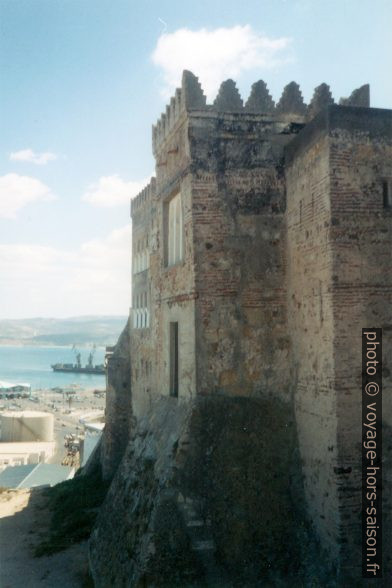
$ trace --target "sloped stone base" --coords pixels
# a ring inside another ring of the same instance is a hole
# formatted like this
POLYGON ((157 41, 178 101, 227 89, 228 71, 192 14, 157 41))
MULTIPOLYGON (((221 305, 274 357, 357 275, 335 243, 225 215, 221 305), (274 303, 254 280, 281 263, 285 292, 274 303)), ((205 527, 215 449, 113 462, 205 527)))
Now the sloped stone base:
POLYGON ((153 406, 150 415, 139 422, 111 486, 90 541, 90 565, 96 587, 182 586, 258 586, 261 581, 273 583, 284 577, 299 578, 303 572, 301 549, 308 540, 302 510, 302 488, 293 415, 290 407, 277 400, 216 397, 203 397, 190 404, 178 404, 176 399, 162 398, 153 406))

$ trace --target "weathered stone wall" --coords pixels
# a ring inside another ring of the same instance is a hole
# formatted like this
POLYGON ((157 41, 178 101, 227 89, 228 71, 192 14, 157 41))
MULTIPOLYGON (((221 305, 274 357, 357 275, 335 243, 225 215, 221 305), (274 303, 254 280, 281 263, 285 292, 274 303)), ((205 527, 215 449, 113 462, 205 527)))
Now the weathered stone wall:
POLYGON ((254 396, 271 394, 287 398, 289 391, 289 369, 290 345, 287 328, 285 277, 285 237, 284 228, 285 190, 282 166, 283 145, 291 139, 288 122, 276 122, 265 116, 246 113, 225 114, 215 113, 191 113, 189 125, 190 147, 192 162, 192 196, 197 298, 196 303, 197 389, 199 394, 221 393, 230 395, 254 396))
POLYGON ((302 150, 298 150, 292 158, 286 157, 287 209, 288 298, 289 329, 293 343, 293 377, 295 384, 295 404, 300 450, 303 464, 306 498, 311 519, 333 556, 337 557, 336 551, 339 522, 337 490, 331 480, 331 472, 336 462, 337 442, 336 394, 334 388, 333 342, 334 338, 331 284, 332 280, 332 254, 329 240, 330 218, 329 161, 329 149, 328 138, 321 122, 315 121, 312 126, 305 129, 306 139, 302 134, 297 138, 302 150))
MULTIPOLYGON (((213 105, 208 106, 196 77, 185 71, 182 86, 153 130, 153 149, 156 160, 156 178, 132 203, 134 256, 139 242, 148 243, 148 264, 133 277, 133 295, 148 292, 149 324, 135 328, 133 307, 129 342, 117 346, 109 364, 107 423, 102 449, 104 472, 113 474, 126 443, 130 440, 91 541, 91 566, 96 586, 135 586, 250 585, 277 585, 294 576, 303 585, 345 585, 359 575, 361 326, 382 326, 384 333, 386 399, 391 382, 391 211, 382 208, 382 178, 391 178, 391 112, 359 108, 368 105, 368 86, 363 86, 345 102, 357 107, 326 107, 333 102, 328 86, 321 84, 307 108, 296 83, 289 83, 276 107, 262 81, 255 84, 245 107, 232 81, 224 82, 213 105), (184 259, 167 267, 167 232, 168 202, 180 192, 182 201, 184 259), (179 323, 179 399, 169 397, 169 322, 179 323), (306 516, 327 551, 326 560, 335 567, 327 579, 316 564, 320 555, 308 542, 306 516), (132 374, 128 388, 123 377, 132 374)), ((385 443, 385 529, 390 528, 392 448, 385 443)), ((384 432, 392 430, 390 396, 384 407, 384 432)))
POLYGON ((148 328, 133 330, 131 340, 131 354, 134 364, 132 387, 133 404, 135 415, 140 417, 148 409, 155 396, 169 395, 169 372, 170 368, 169 347, 169 332, 170 322, 179 322, 179 401, 184 401, 195 395, 196 390, 195 367, 195 337, 193 229, 192 225, 191 188, 189 178, 189 151, 187 141, 187 118, 184 111, 179 117, 173 129, 156 152, 156 181, 149 200, 143 201, 143 208, 133 205, 132 216, 134 231, 134 244, 141 233, 149 231, 149 269, 134 276, 133 294, 142 289, 148 289, 149 297, 150 324, 148 328), (167 211, 169 199, 181 192, 183 225, 183 244, 184 256, 180 262, 169 267, 167 263, 167 211), (148 365, 146 372, 146 360, 148 365))
MULTIPOLYGON (((295 377, 297 381, 295 400, 299 441, 305 479, 305 488, 309 513, 323 543, 337 562, 339 580, 360 575, 361 549, 361 328, 366 327, 383 327, 386 369, 384 387, 390 390, 390 326, 392 317, 391 290, 392 244, 390 211, 383 209, 382 189, 383 179, 391 175, 391 116, 389 112, 355 108, 332 107, 312 122, 286 150, 289 326, 293 339, 295 377)), ((391 478, 390 449, 385 448, 385 529, 390 528, 391 478)), ((384 392, 384 409, 385 431, 390 430, 391 409, 390 396, 384 392)), ((385 561, 386 569, 390 566, 387 555, 385 561)))
POLYGON ((113 476, 122 458, 130 437, 133 419, 132 410, 131 387, 130 342, 128 321, 116 345, 111 353, 107 355, 107 374, 106 397, 105 424, 101 445, 101 461, 103 477, 107 479, 113 476))
POLYGON ((155 210, 156 181, 153 177, 150 183, 131 203, 132 229, 132 308, 130 312, 131 319, 130 340, 130 359, 132 367, 132 379, 131 383, 132 393, 132 405, 135 416, 144 410, 150 402, 152 394, 155 389, 156 357, 152 333, 154 327, 155 301, 154 291, 151 276, 154 271, 152 264, 153 253, 156 247, 155 210), (148 318, 148 328, 142 328, 140 321, 147 318, 140 313, 145 312, 147 306, 148 318), (146 302, 139 302, 147 295, 146 302))
POLYGON ((391 579, 392 569, 392 449, 390 441, 392 417, 392 210, 383 207, 383 182, 392 176, 392 112, 378 109, 332 108, 329 114, 331 199, 331 223, 330 238, 333 255, 333 271, 332 284, 335 333, 334 346, 338 462, 335 474, 340 499, 341 576, 358 576, 358 561, 361 556, 361 422, 361 328, 383 328, 383 449, 384 547, 384 576, 391 579))
MULTIPOLYGON (((179 352, 179 402, 187 401, 196 394, 195 364, 196 358, 195 335, 195 273, 193 243, 192 208, 192 197, 189 173, 185 173, 179 177, 169 176, 169 170, 165 169, 164 174, 157 173, 157 207, 160 232, 159 246, 156 263, 157 271, 154 284, 156 305, 156 336, 155 340, 157 356, 157 394, 169 395, 170 363, 169 327, 171 322, 178 322, 179 352), (164 228, 167 221, 167 210, 169 199, 177 193, 181 194, 183 224, 183 260, 174 265, 168 266, 165 257, 165 240, 168 232, 164 228)), ((173 137, 172 142, 166 145, 167 151, 174 150, 183 133, 183 128, 181 127, 173 137)), ((178 161, 178 169, 184 169, 187 161, 178 161)))
POLYGON ((294 418, 291 410, 286 404, 277 400, 215 397, 201 398, 189 403, 179 403, 173 398, 162 397, 154 401, 150 411, 141 419, 110 489, 90 541, 90 563, 96 587, 164 586, 168 587, 213 586, 259 586, 261 581, 269 585, 284 585, 295 577, 299 581, 323 576, 309 557, 315 554, 306 529, 296 515, 296 503, 303 503, 294 418))
POLYGON ((156 300, 154 343, 156 348, 157 392, 165 394, 169 379, 168 336, 169 322, 178 320, 180 331, 180 399, 189 399, 195 394, 222 394, 250 396, 274 394, 288 399, 290 386, 289 360, 290 344, 287 329, 285 275, 285 237, 284 228, 285 190, 282 166, 283 148, 305 123, 306 111, 298 86, 294 83, 286 87, 275 113, 272 99, 261 82, 255 84, 245 108, 233 81, 223 83, 213 106, 208 106, 197 79, 185 71, 182 86, 153 131, 153 146, 156 159, 157 191, 155 212, 157 220, 157 250, 150 272, 156 300), (165 208, 169 200, 179 191, 183 199, 185 257, 183 262, 172 267, 165 267, 165 208))

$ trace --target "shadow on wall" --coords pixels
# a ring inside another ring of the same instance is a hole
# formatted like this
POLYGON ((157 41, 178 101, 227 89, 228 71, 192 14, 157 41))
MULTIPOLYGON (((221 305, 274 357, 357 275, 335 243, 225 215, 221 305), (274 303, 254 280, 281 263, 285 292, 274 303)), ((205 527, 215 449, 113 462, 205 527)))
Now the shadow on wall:
POLYGON ((103 476, 106 480, 112 478, 122 458, 129 439, 132 421, 131 378, 130 339, 129 332, 130 326, 129 319, 122 332, 116 345, 111 353, 106 355, 107 365, 107 381, 106 398, 105 425, 101 447, 101 459, 103 476))
POLYGON ((150 416, 140 422, 112 484, 90 541, 90 559, 92 574, 97 588, 109 585, 128 586, 258 586, 261 581, 276 583, 294 578, 304 582, 318 581, 324 586, 334 586, 328 580, 327 570, 323 570, 316 543, 303 513, 304 502, 293 410, 278 399, 261 399, 205 397, 190 405, 181 406, 172 398, 161 398, 154 405, 150 416))

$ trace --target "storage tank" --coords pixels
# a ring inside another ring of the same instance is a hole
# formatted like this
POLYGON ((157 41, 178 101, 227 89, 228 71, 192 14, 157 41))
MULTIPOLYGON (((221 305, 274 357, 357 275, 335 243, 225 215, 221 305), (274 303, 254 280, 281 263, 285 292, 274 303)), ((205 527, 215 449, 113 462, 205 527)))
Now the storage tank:
POLYGON ((40 441, 49 442, 53 441, 54 419, 53 414, 35 411, 30 411, 12 412, 5 412, 0 415, 1 437, 1 442, 19 442, 40 441))

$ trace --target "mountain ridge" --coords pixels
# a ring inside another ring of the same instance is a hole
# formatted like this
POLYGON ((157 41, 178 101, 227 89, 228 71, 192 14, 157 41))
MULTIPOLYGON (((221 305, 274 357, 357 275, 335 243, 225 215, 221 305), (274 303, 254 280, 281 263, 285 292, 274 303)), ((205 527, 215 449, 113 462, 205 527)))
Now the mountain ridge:
POLYGON ((40 345, 44 344, 65 345, 86 345, 90 344, 103 345, 111 345, 115 344, 127 320, 126 316, 117 315, 113 316, 107 315, 84 315, 79 317, 59 318, 45 318, 9 319, 0 319, 0 344, 6 345, 40 345))

